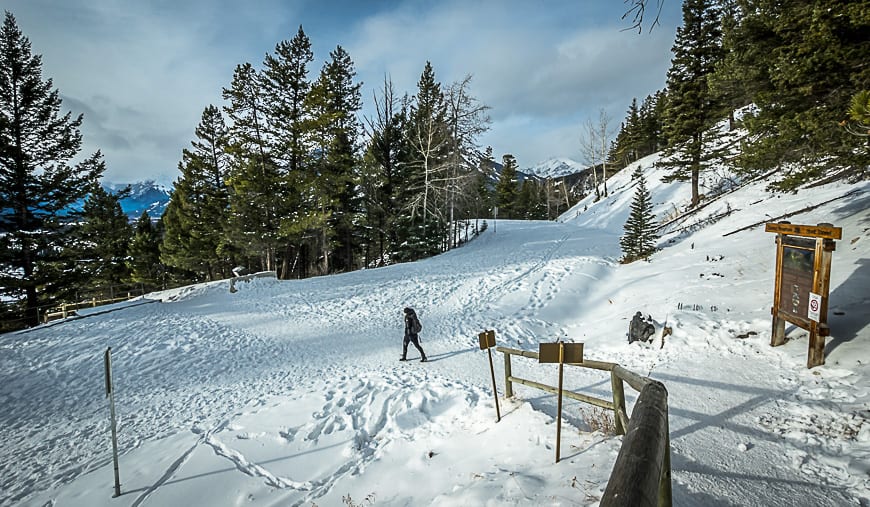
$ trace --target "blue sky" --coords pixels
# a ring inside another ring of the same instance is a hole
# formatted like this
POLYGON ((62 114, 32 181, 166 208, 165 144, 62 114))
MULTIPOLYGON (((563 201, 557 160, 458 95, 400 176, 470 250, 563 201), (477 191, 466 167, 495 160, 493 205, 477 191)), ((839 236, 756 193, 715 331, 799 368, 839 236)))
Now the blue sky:
POLYGON ((555 156, 581 160, 578 141, 583 123, 604 108, 618 127, 633 96, 641 99, 663 87, 675 31, 681 19, 679 0, 664 0, 659 26, 641 33, 626 29, 631 21, 621 19, 628 4, 611 0, 491 0, 405 1, 257 0, 3 0, 3 8, 14 14, 19 26, 43 60, 43 79, 51 78, 63 97, 63 109, 85 114, 83 155, 101 148, 107 161, 106 181, 123 183, 151 179, 169 185, 177 176, 181 150, 189 145, 203 109, 209 104, 222 105, 221 89, 229 85, 235 65, 248 62, 258 67, 279 41, 292 38, 301 24, 312 42, 315 58, 309 77, 315 79, 330 51, 340 44, 350 54, 363 85, 364 115, 371 116, 372 96, 388 74, 398 92, 413 94, 426 61, 431 61, 437 78, 444 86, 472 74, 471 93, 491 108, 492 126, 480 143, 492 146, 497 160, 505 153, 513 153, 523 168, 555 156))

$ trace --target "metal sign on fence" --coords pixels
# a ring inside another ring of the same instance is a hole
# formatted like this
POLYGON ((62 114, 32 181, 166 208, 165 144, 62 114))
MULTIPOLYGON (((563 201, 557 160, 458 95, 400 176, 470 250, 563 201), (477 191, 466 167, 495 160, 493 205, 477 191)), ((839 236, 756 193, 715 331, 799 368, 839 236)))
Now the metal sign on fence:
POLYGON ((561 428, 563 381, 563 372, 565 363, 583 363, 583 343, 567 343, 561 341, 554 343, 543 343, 539 344, 539 354, 538 352, 539 363, 559 363, 558 386, 557 419, 556 454, 555 460, 557 464, 560 459, 561 428))
POLYGON ((120 487, 118 455, 117 439, 116 422, 111 369, 111 347, 108 347, 105 353, 105 371, 106 395, 109 400, 111 421, 111 430, 113 454, 114 472, 114 484, 115 492, 114 497, 121 496, 120 487))
POLYGON ((500 422, 500 410, 499 406, 497 388, 494 371, 491 348, 496 346, 495 337, 495 330, 488 330, 478 334, 481 351, 482 350, 486 349, 488 353, 490 367, 492 379, 493 390, 497 415, 497 422, 500 422))

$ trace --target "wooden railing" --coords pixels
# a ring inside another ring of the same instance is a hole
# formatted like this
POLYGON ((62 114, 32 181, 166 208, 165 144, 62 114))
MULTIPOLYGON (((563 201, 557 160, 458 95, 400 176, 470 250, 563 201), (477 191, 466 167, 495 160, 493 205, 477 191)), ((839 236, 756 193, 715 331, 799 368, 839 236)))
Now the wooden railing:
MULTIPOLYGON (((603 507, 630 506, 653 506, 668 507, 672 506, 669 430, 668 419, 667 391, 663 383, 639 375, 614 363, 584 359, 583 363, 564 363, 568 365, 611 372, 612 400, 606 400, 571 391, 563 390, 563 396, 609 410, 613 410, 616 433, 625 436, 600 504, 603 507), (624 383, 640 393, 630 417, 625 409, 624 383)), ((538 382, 513 376, 511 366, 511 355, 538 359, 538 353, 497 346, 496 351, 504 353, 505 367, 505 397, 513 397, 513 382, 556 394, 559 389, 538 382)))
POLYGON ((63 303, 59 306, 48 310, 42 316, 42 321, 45 323, 58 319, 65 318, 72 315, 76 315, 75 311, 82 308, 87 308, 100 306, 128 300, 141 295, 129 292, 124 296, 113 297, 106 299, 98 299, 95 297, 90 300, 73 303, 63 303))

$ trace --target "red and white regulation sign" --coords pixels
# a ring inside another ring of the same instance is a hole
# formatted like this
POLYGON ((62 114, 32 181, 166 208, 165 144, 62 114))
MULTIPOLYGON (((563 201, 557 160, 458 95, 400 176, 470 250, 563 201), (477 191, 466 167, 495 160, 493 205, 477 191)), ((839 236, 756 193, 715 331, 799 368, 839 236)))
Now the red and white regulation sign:
POLYGON ((818 323, 820 319, 820 313, 822 296, 818 294, 810 292, 809 294, 808 307, 808 318, 818 323))

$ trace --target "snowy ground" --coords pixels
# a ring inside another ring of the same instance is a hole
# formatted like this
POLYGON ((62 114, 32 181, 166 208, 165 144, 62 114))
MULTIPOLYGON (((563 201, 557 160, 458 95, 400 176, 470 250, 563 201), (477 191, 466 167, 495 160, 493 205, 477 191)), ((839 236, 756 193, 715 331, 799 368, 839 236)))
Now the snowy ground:
MULTIPOLYGON (((515 384, 516 399, 500 399, 502 420, 497 424, 487 357, 477 346, 477 333, 495 328, 499 344, 528 350, 557 339, 584 342, 586 358, 611 361, 662 381, 668 387, 675 505, 870 505, 870 185, 831 185, 790 195, 769 195, 761 182, 724 195, 696 214, 669 227, 652 261, 620 266, 618 242, 634 190, 626 170, 609 181, 611 196, 597 203, 582 202, 557 222, 498 222, 467 246, 426 261, 301 281, 251 280, 230 294, 226 280, 157 294, 89 316, 0 337, 0 505, 187 505, 591 505, 599 503, 622 439, 588 429, 591 407, 565 399, 560 463, 554 463, 556 401, 553 395, 515 384), (788 219, 794 223, 831 222, 845 231, 833 258, 826 366, 806 370, 807 332, 790 326, 786 346, 769 347, 775 239, 760 226, 725 237, 732 230, 842 196, 828 204, 788 219), (123 496, 115 499, 102 356, 112 346, 123 496), (423 324, 422 343, 431 362, 400 362, 403 306, 416 308, 423 324), (652 316, 658 329, 654 343, 626 343, 627 323, 636 310, 652 316), (659 335, 664 323, 674 329, 662 347, 659 335)), ((642 162, 660 219, 688 202, 687 186, 662 184, 652 156, 642 162)), ((609 376, 595 371, 566 367, 565 388, 609 399, 609 376)), ((557 367, 514 357, 513 374, 555 385, 557 367)), ((504 391, 501 354, 494 357, 499 391, 504 391)))

